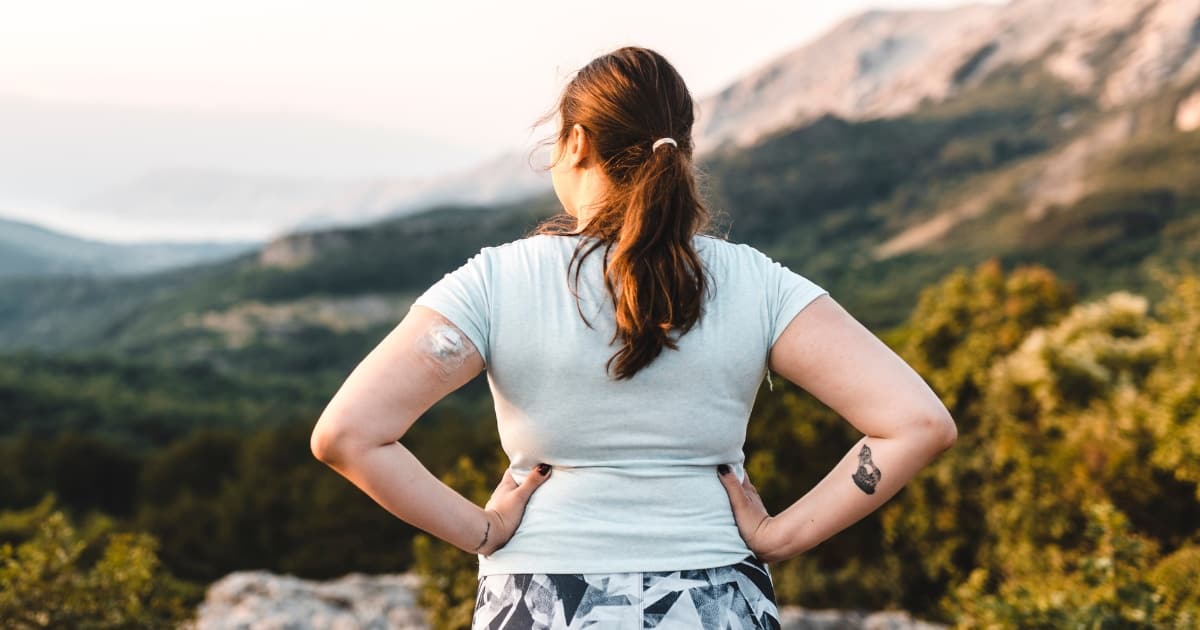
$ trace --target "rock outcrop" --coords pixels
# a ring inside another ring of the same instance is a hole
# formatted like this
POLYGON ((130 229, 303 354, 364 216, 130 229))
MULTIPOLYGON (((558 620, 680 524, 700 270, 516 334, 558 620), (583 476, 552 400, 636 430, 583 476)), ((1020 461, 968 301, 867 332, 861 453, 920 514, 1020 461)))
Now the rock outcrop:
POLYGON ((428 628, 423 612, 417 607, 415 593, 420 580, 415 574, 375 575, 351 574, 336 580, 318 582, 260 571, 231 573, 210 586, 193 622, 185 630, 424 630, 428 628))
MULTIPOLYGON (((421 578, 412 573, 374 576, 351 574, 337 580, 317 582, 260 571, 232 573, 211 585, 196 617, 184 630, 427 630, 425 615, 417 607, 415 594, 421 578)), ((783 630, 943 630, 943 626, 916 620, 903 611, 872 612, 836 610, 811 610, 785 606, 780 611, 783 630)))
POLYGON ((292 269, 304 266, 324 251, 348 246, 348 241, 342 233, 337 231, 327 231, 325 232, 301 232, 280 237, 272 241, 259 252, 258 261, 260 266, 269 268, 292 269))
POLYGON ((904 611, 887 611, 873 612, 842 610, 812 610, 795 607, 784 606, 780 608, 781 630, 944 630, 946 626, 917 620, 904 611))

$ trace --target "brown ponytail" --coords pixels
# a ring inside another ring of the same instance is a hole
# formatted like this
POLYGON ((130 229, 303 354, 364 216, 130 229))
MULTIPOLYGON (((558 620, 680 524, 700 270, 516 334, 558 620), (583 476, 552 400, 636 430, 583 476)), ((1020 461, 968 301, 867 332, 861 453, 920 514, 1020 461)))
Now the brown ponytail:
MULTIPOLYGON (((664 347, 677 349, 676 341, 700 320, 705 293, 710 283, 692 243, 693 236, 708 230, 711 215, 699 195, 692 159, 693 102, 687 86, 671 64, 658 53, 642 47, 624 47, 597 58, 578 71, 566 87, 557 106, 535 123, 535 128, 557 114, 561 120, 560 129, 549 141, 564 143, 576 123, 586 131, 611 185, 596 205, 588 223, 579 229, 575 217, 562 212, 541 223, 529 234, 584 235, 597 239, 586 252, 582 238, 570 262, 579 264, 590 253, 604 244, 605 285, 612 299, 616 318, 616 333, 610 342, 619 338, 623 347, 605 364, 608 371, 616 360, 616 379, 629 379, 656 358, 664 347), (675 139, 676 145, 667 143, 654 150, 651 145, 663 136, 675 139)), ((579 269, 575 269, 575 285, 577 289, 579 269)))

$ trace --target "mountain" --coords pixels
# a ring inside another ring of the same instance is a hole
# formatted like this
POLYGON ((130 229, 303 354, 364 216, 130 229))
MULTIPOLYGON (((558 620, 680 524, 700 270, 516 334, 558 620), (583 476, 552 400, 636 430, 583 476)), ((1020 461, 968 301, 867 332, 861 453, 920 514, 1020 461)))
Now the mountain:
POLYGON ((346 179, 365 174, 419 176, 461 168, 487 156, 477 148, 416 132, 298 111, 226 111, 221 109, 140 106, 61 100, 8 93, 0 90, 0 163, 0 188, 7 196, 65 204, 161 167, 221 167, 235 172, 340 179, 346 179))
POLYGON ((256 174, 213 168, 170 168, 156 169, 77 201, 72 207, 103 224, 103 229, 115 233, 142 232, 179 238, 195 233, 218 234, 228 238, 268 238, 292 231, 361 224, 448 203, 478 204, 501 203, 551 189, 549 175, 533 170, 538 159, 549 161, 545 150, 532 161, 523 153, 505 153, 472 167, 442 175, 422 177, 384 177, 345 179, 256 174))
POLYGON ((889 117, 913 112, 926 101, 940 101, 970 88, 1008 65, 1030 64, 1064 81, 1081 94, 1092 94, 1104 109, 1130 104, 1171 84, 1194 79, 1200 72, 1200 3, 1191 0, 1016 0, 1005 4, 971 4, 951 9, 865 12, 845 20, 820 37, 760 67, 714 95, 700 101, 695 131, 697 145, 712 151, 725 143, 743 147, 775 130, 797 126, 827 113, 852 120, 889 117))
MULTIPOLYGON (((64 179, 78 190, 55 202, 77 214, 76 228, 113 240, 141 233, 182 240, 197 232, 239 239, 267 239, 288 231, 360 224, 444 203, 502 203, 550 190, 549 179, 519 152, 500 155, 441 176, 349 177, 350 165, 397 163, 412 169, 415 162, 445 163, 453 147, 432 146, 428 140, 297 115, 232 115, 48 103, 0 97, 0 135, 36 152, 0 150, 1 186, 29 194, 63 190, 64 179), (162 161, 164 146, 178 154, 178 141, 185 144, 190 165, 162 161), (236 135, 242 145, 258 147, 232 159, 220 153, 236 135), (99 161, 77 145, 116 147, 99 161), (74 155, 82 166, 64 176, 62 155, 74 155), (301 166, 315 161, 325 170, 314 175, 301 166)), ((1200 8, 1195 0, 1015 0, 1007 4, 971 4, 949 9, 865 12, 846 19, 821 36, 782 55, 697 103, 696 144, 700 158, 727 146, 746 147, 772 133, 806 124, 826 114, 855 121, 904 115, 972 89, 1008 66, 1025 65, 1053 76, 1112 111, 1200 75, 1200 8)), ((544 151, 533 163, 546 161, 544 151)))
MULTIPOLYGON (((1192 26, 1186 48, 1172 48, 1179 20, 1195 25, 1200 3, 1137 2, 1139 19, 1130 22, 1128 2, 1083 2, 1061 17, 1050 0, 1024 0, 1002 7, 929 12, 866 13, 833 30, 853 34, 865 24, 902 24, 937 18, 938 28, 950 28, 960 16, 995 10, 980 32, 996 35, 997 44, 939 98, 922 97, 908 112, 879 116, 825 113, 792 126, 778 127, 742 145, 730 143, 699 158, 709 204, 716 214, 718 232, 755 246, 822 285, 863 322, 878 331, 902 322, 924 288, 957 268, 995 257, 1008 266, 1035 262, 1051 268, 1086 299, 1121 288, 1156 296, 1155 269, 1200 261, 1200 80, 1192 70, 1200 30, 1192 26), (1087 86, 1061 72, 1065 51, 1079 51, 1096 72, 1087 86), (1125 76, 1133 68, 1159 68, 1160 77, 1148 70, 1115 84, 1109 75, 1125 76), (1019 31, 1013 16, 1043 16, 1046 23, 1020 22, 1032 30, 1019 31), (990 24, 1006 15, 1006 28, 990 24)), ((482 246, 518 239, 540 219, 562 210, 548 191, 526 199, 480 205, 446 204, 365 226, 312 230, 275 239, 261 250, 222 263, 129 279, 0 282, 0 348, 100 351, 213 364, 225 369, 305 373, 315 370, 346 370, 402 316, 414 296, 482 246)), ((897 52, 882 65, 902 67, 907 56, 897 52)), ((833 53, 841 45, 825 36, 833 53)))
POLYGON ((133 277, 0 278, 0 349, 54 352, 107 352, 177 363, 194 362, 272 372, 346 371, 382 333, 396 323, 419 292, 488 242, 517 239, 541 217, 553 212, 549 196, 534 204, 527 200, 507 205, 467 206, 436 206, 426 211, 366 226, 320 230, 281 237, 260 250, 248 251, 228 260, 133 277))
POLYGON ((486 203, 506 200, 549 188, 549 178, 526 165, 524 154, 490 156, 475 147, 457 145, 414 133, 295 112, 233 112, 137 107, 32 98, 0 92, 0 199, 5 216, 106 240, 197 240, 196 234, 215 239, 262 240, 295 229, 363 222, 442 202, 486 203), (57 222, 43 224, 44 208, 53 208, 57 222))
POLYGON ((146 273, 177 267, 206 263, 231 257, 259 246, 258 242, 222 242, 117 244, 73 237, 24 222, 0 219, 0 276, 93 275, 146 273))

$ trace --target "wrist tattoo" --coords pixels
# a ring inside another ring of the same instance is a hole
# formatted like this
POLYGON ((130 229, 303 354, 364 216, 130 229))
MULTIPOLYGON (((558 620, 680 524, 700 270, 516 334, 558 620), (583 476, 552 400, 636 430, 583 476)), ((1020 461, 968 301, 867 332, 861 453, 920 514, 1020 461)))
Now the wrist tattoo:
POLYGON ((858 455, 859 461, 858 469, 852 476, 853 481, 861 490, 867 494, 873 494, 875 490, 876 485, 881 478, 882 474, 879 468, 875 465, 871 459, 871 449, 864 443, 858 455))
POLYGON ((488 519, 486 524, 487 526, 485 532, 483 536, 483 540, 478 544, 474 551, 480 550, 488 540, 490 529, 490 519, 488 519))

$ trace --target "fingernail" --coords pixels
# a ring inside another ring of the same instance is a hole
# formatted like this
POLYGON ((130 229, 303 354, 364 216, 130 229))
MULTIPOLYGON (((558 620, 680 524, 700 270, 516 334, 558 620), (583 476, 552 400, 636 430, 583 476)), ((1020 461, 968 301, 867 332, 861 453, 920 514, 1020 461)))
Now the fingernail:
POLYGON ((717 466, 718 473, 722 475, 728 474, 731 470, 728 464, 721 464, 717 466))
POLYGON ((545 463, 540 463, 537 467, 539 473, 544 476, 548 475, 551 469, 550 465, 545 463))

